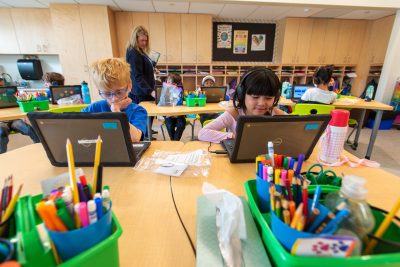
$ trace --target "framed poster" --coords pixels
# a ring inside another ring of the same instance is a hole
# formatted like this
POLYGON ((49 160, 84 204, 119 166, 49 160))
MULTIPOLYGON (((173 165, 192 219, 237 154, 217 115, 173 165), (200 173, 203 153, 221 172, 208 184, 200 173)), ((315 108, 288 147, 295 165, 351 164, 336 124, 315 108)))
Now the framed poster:
POLYGON ((265 45, 266 39, 265 41, 266 35, 264 34, 252 34, 251 39, 251 51, 265 51, 265 45))
POLYGON ((236 54, 247 54, 248 36, 248 31, 246 30, 235 30, 234 33, 234 38, 233 53, 236 54))
POLYGON ((232 25, 224 24, 222 24, 217 26, 217 48, 226 48, 230 49, 231 48, 232 40, 232 25))

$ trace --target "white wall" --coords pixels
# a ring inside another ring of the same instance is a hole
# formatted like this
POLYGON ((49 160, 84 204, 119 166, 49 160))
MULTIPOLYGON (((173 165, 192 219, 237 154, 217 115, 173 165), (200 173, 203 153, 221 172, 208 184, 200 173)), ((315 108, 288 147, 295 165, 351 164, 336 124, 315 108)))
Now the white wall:
MULTIPOLYGON (((0 73, 8 73, 13 78, 14 82, 21 82, 22 79, 18 71, 17 64, 17 60, 23 58, 23 55, 6 55, 0 54, 0 73)), ((62 73, 62 69, 60 63, 58 55, 39 55, 38 57, 41 61, 43 73, 50 72, 55 72, 62 73)), ((30 81, 29 87, 36 88, 43 87, 43 81, 30 81)))

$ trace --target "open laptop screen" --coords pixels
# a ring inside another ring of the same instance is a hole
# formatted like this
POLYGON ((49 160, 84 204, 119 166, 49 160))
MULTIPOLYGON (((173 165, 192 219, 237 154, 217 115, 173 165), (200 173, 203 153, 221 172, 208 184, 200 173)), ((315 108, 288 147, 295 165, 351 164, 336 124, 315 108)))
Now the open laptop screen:
POLYGON ((238 121, 237 128, 237 134, 232 155, 230 155, 232 162, 253 162, 256 156, 267 153, 267 142, 271 140, 274 144, 274 151, 275 153, 297 158, 299 154, 305 154, 306 159, 310 156, 319 138, 325 129, 330 119, 330 115, 295 116, 291 115, 289 116, 241 116, 238 121))
POLYGON ((293 86, 292 95, 292 99, 297 100, 301 99, 301 98, 307 90, 308 89, 314 87, 313 85, 302 84, 298 84, 293 86))
POLYGON ((205 92, 208 104, 209 103, 218 103, 225 100, 225 98, 227 87, 225 86, 221 86, 223 87, 201 87, 201 90, 205 92))
POLYGON ((80 95, 81 99, 82 98, 81 85, 64 85, 62 86, 50 86, 51 95, 52 99, 52 104, 57 104, 57 100, 60 100, 58 99, 69 97, 73 95, 80 95))
POLYGON ((52 164, 56 166, 67 166, 66 145, 67 138, 69 138, 72 144, 75 160, 77 166, 93 166, 95 152, 96 140, 100 134, 102 140, 101 163, 106 166, 130 166, 135 164, 136 160, 130 140, 128 121, 125 113, 116 113, 112 112, 102 113, 62 113, 33 112, 27 114, 35 131, 37 132, 41 142, 52 164))
POLYGON ((18 105, 15 95, 17 92, 17 87, 15 86, 6 86, 4 87, 0 87, 0 108, 17 107, 18 105))

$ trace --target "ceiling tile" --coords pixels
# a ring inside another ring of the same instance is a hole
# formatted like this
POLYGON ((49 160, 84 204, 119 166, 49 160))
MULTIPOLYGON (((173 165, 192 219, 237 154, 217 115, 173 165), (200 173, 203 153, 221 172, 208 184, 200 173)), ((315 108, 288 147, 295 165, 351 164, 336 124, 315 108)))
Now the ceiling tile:
POLYGON ((321 11, 322 9, 323 8, 305 7, 291 7, 285 12, 281 14, 277 15, 272 19, 279 20, 288 17, 309 17, 316 13, 321 11))
POLYGON ((11 6, 0 1, 0 7, 9 7, 11 6))
POLYGON ((390 15, 394 14, 395 13, 394 11, 372 10, 354 10, 354 11, 338 17, 336 18, 347 19, 369 19, 371 20, 376 19, 390 15))
MULTIPOLYGON (((98 5, 106 5, 110 7, 115 10, 120 10, 118 6, 113 0, 74 0, 80 4, 89 4, 98 5)), ((54 0, 57 1, 59 0, 54 0)))
POLYGON ((189 8, 189 13, 207 14, 218 15, 221 11, 224 5, 224 4, 204 3, 191 2, 189 8))
POLYGON ((348 9, 340 9, 330 8, 326 8, 319 12, 312 15, 311 17, 322 18, 336 18, 338 17, 346 14, 352 12, 352 9, 346 8, 348 9))
POLYGON ((271 20, 276 17, 288 11, 289 8, 290 10, 290 7, 280 6, 261 6, 254 12, 250 14, 247 18, 250 19, 256 19, 271 20))
POLYGON ((25 8, 44 8, 47 6, 35 0, 1 0, 3 3, 12 7, 25 8))
POLYGON ((39 2, 43 4, 47 7, 50 5, 48 4, 76 4, 77 2, 73 0, 36 0, 39 2))
POLYGON ((114 0, 119 7, 124 11, 128 11, 145 12, 155 12, 152 2, 148 1, 140 1, 120 0, 114 0))
POLYGON ((156 12, 160 12, 177 13, 188 13, 189 9, 189 2, 175 2, 157 1, 153 1, 154 6, 156 10, 156 12))
POLYGON ((223 18, 229 18, 242 19, 246 18, 258 8, 260 7, 256 5, 249 5, 229 4, 225 4, 225 5, 222 10, 218 16, 218 17, 223 18))

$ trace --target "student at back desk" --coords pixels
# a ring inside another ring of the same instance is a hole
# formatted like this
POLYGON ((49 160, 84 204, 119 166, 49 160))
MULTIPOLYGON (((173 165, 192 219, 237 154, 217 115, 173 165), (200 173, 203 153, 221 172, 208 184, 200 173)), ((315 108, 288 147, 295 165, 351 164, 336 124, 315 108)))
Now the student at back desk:
POLYGON ((262 68, 256 67, 251 69, 241 77, 241 81, 238 86, 233 99, 234 107, 230 108, 216 119, 200 130, 198 136, 199 140, 217 143, 225 139, 235 138, 237 120, 239 116, 254 115, 284 115, 286 113, 276 107, 279 100, 281 89, 281 84, 278 78, 273 71, 267 68, 262 68), (230 132, 221 132, 221 130, 225 128, 230 132))

